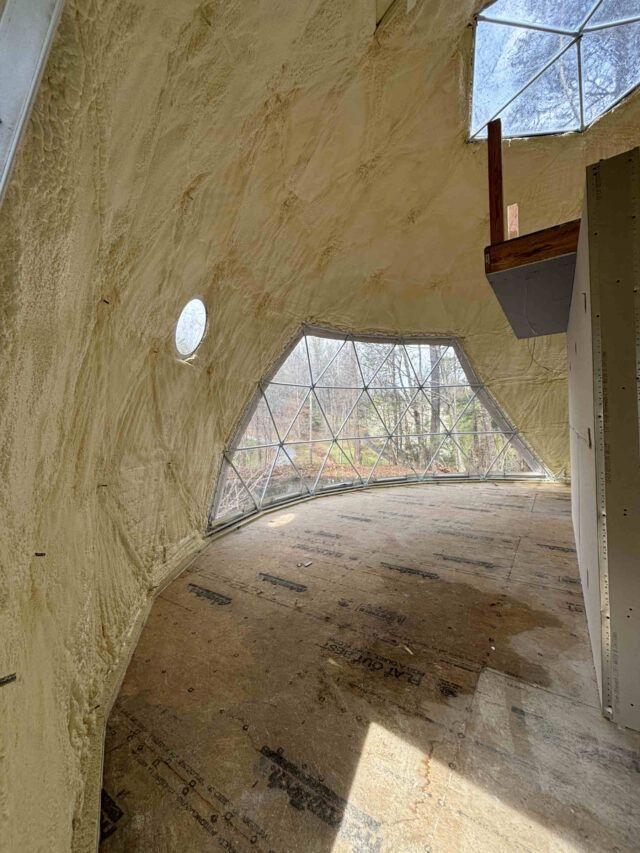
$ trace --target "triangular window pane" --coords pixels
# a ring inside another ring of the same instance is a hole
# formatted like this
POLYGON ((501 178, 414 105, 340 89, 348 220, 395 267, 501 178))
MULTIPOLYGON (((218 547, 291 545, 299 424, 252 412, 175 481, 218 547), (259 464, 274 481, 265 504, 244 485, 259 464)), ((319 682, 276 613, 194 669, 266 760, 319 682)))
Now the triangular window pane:
POLYGON ((356 342, 355 346, 363 378, 365 384, 369 385, 394 347, 392 344, 367 342, 356 342))
POLYGON ((319 479, 317 488, 322 489, 339 485, 353 485, 361 482, 359 475, 352 465, 350 460, 338 443, 334 442, 327 457, 319 479))
POLYGON ((388 432, 377 410, 367 392, 363 392, 351 412, 340 432, 340 438, 344 437, 349 438, 357 437, 380 436, 378 437, 386 436, 388 432))
POLYGON ((469 384, 468 378, 453 347, 447 347, 428 380, 430 385, 464 385, 469 384))
POLYGON ((389 439, 384 448, 381 455, 370 476, 370 482, 404 478, 416 480, 418 473, 408 460, 409 456, 407 452, 410 442, 403 438, 395 436, 389 439))
POLYGON ((395 431, 397 425, 404 415, 411 401, 417 393, 417 389, 406 389, 370 389, 369 394, 384 425, 390 433, 395 431))
POLYGON ((438 395, 427 392, 419 391, 411 401, 405 413, 395 427, 394 432, 401 435, 418 435, 443 432, 444 428, 439 415, 440 409, 438 395))
POLYGON ((215 521, 220 521, 237 517, 253 512, 256 508, 255 502, 232 467, 225 461, 220 477, 220 497, 217 503, 215 521))
POLYGON ((487 472, 488 476, 504 476, 525 475, 535 473, 528 462, 519 451, 515 441, 513 439, 507 447, 495 461, 487 472))
POLYGON ((307 343, 313 381, 317 382, 322 373, 344 345, 344 341, 340 339, 324 338, 316 336, 307 336, 307 343))
POLYGON ((485 476, 507 444, 511 440, 511 436, 498 433, 478 433, 474 434, 464 433, 456 433, 453 437, 467 459, 467 471, 474 476, 485 476))
POLYGON ((324 387, 361 388, 363 383, 362 378, 356 357, 352 341, 347 341, 330 364, 320 377, 317 384, 324 387))
POLYGON ((582 59, 585 123, 590 124, 600 115, 612 106, 640 82, 640 23, 634 23, 609 28, 584 34, 582 41, 582 59))
POLYGON ((286 437, 286 442, 311 441, 332 438, 332 432, 321 407, 313 391, 311 391, 302 405, 286 437))
POLYGON ((387 442, 387 438, 366 437, 364 438, 342 439, 340 444, 349 460, 363 481, 367 481, 371 474, 378 460, 380 454, 383 450, 387 442))
POLYGON ((460 386, 440 386, 429 390, 429 397, 442 423, 447 430, 459 429, 466 432, 468 426, 472 429, 472 414, 476 399, 476 388, 466 385, 460 386))
POLYGON ((415 474, 422 476, 430 461, 441 445, 445 437, 443 433, 433 434, 424 434, 396 435, 392 436, 387 451, 387 456, 393 456, 396 461, 407 465, 415 474))
POLYGON ((294 385, 310 385, 309 359, 308 359, 306 342, 304 336, 297 344, 273 377, 271 382, 294 385))
POLYGON ((361 392, 357 389, 326 388, 316 387, 315 391, 316 396, 322 407, 335 438, 356 402, 361 392))
POLYGON ((438 374, 439 363, 446 349, 444 345, 405 344, 404 348, 411 364, 420 383, 424 383, 433 373, 438 374))
POLYGON ((270 411, 263 397, 260 396, 256 409, 250 421, 239 440, 242 444, 237 446, 246 447, 250 447, 278 443, 279 439, 270 411))
POLYGON ((277 452, 278 447, 259 447, 251 449, 233 452, 232 461, 234 467, 251 493, 255 501, 259 505, 270 470, 277 452))
POLYGON ((264 389, 264 394, 268 401, 280 438, 284 439, 297 416, 309 393, 309 388, 294 386, 271 384, 264 389))
POLYGON ((328 452, 332 445, 333 441, 318 441, 309 443, 289 445, 285 445, 286 452, 303 478, 310 491, 314 489, 317 477, 323 465, 328 452))
POLYGON ((440 476, 465 475, 470 473, 469 466, 469 461, 463 450, 453 437, 446 437, 437 447, 437 449, 428 462, 425 472, 427 477, 440 476))
POLYGON ((417 389, 420 383, 405 347, 399 344, 395 346, 370 383, 371 388, 380 388, 417 389))
POLYGON ((588 15, 597 4, 597 0, 497 0, 482 11, 483 16, 516 23, 550 27, 572 31, 577 31, 588 15))
POLYGON ((293 498, 309 492, 307 488, 286 452, 281 448, 278 452, 277 458, 267 485, 263 500, 263 505, 268 505, 278 501, 293 498))
POLYGON ((476 135, 492 118, 504 110, 511 100, 571 43, 571 37, 550 33, 478 21, 476 32, 472 128, 472 135, 476 135))
POLYGON ((458 432, 488 433, 495 432, 511 434, 512 430, 505 428, 490 411, 484 404, 482 400, 482 392, 479 392, 471 401, 465 409, 455 425, 451 423, 451 428, 458 432))
POLYGON ((579 76, 577 54, 577 49, 574 44, 500 114, 504 134, 511 137, 550 133, 558 133, 579 130, 581 126, 579 76))
POLYGON ((640 0, 604 0, 592 17, 590 18, 586 28, 588 30, 592 27, 600 25, 621 22, 640 17, 640 0))

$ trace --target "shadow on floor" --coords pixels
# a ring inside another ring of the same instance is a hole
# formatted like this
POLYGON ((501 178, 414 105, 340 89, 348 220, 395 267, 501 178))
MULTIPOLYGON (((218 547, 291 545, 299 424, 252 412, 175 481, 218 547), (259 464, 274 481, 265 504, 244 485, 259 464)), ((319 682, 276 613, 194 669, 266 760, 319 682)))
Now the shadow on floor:
POLYGON ((191 850, 339 852, 502 850, 632 850, 640 832, 640 737, 609 725, 599 713, 573 549, 566 489, 514 483, 394 489, 331 498, 285 509, 210 544, 193 566, 157 598, 109 721, 105 756, 102 852, 191 850))

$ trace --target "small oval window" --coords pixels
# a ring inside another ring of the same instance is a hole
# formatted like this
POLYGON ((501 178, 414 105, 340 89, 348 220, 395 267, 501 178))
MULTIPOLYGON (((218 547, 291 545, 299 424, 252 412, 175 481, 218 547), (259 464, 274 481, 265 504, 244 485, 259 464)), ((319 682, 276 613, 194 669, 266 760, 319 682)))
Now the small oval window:
POLYGON ((187 357, 193 354, 201 342, 205 331, 207 315, 205 306, 201 299, 196 298, 189 301, 184 307, 176 324, 175 339, 175 345, 178 352, 182 357, 187 357))

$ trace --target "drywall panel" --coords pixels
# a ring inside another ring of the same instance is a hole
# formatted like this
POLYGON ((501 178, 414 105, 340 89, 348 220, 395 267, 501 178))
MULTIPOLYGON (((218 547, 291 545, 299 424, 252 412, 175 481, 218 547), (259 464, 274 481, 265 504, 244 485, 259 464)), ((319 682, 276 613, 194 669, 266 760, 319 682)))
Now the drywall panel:
POLYGON ((638 354, 640 350, 640 229, 640 148, 590 167, 587 172, 587 204, 583 217, 568 334, 570 435, 574 526, 589 629, 604 713, 615 722, 640 730, 640 467, 638 354))
POLYGON ((640 148, 589 167, 587 183, 589 221, 591 308, 593 326, 597 496, 599 507, 600 565, 603 624, 603 695, 605 710, 617 722, 640 730, 640 471, 638 358, 640 319, 640 148))
POLYGON ((574 531, 586 613, 599 691, 602 699, 602 640, 597 526, 596 469, 594 438, 594 398, 588 225, 588 209, 585 201, 583 212, 567 335, 572 510, 574 531))

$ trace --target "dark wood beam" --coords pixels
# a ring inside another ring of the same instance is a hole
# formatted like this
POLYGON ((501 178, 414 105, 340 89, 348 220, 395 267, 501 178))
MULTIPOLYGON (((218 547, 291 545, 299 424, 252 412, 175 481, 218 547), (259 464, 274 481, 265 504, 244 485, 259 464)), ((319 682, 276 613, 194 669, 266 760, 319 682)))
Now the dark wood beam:
POLYGON ((489 191, 490 225, 490 244, 502 243, 505 238, 502 155, 502 140, 501 119, 495 119, 488 124, 488 169, 489 191))
POLYGON ((576 253, 577 249, 581 220, 578 219, 545 229, 510 240, 488 246, 485 250, 485 270, 487 274, 499 272, 533 263, 576 253))

